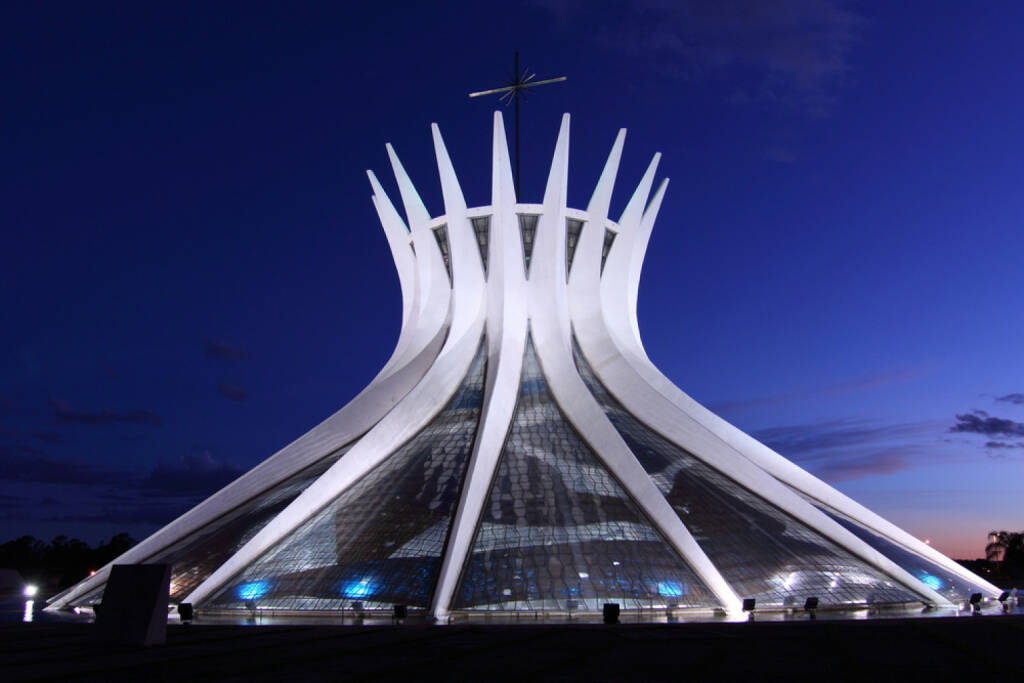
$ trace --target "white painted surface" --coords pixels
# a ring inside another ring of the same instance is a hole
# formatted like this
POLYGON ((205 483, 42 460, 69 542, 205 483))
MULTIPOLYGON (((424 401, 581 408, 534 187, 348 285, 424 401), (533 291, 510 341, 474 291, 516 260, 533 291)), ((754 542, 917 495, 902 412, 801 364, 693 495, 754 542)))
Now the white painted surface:
MULTIPOLYGON (((850 517, 867 528, 997 595, 998 589, 850 499, 704 408, 676 387, 651 364, 643 349, 636 314, 638 285, 648 241, 668 183, 663 181, 648 204, 660 154, 654 157, 617 224, 607 218, 626 132, 620 130, 586 211, 566 207, 570 117, 563 117, 542 205, 516 203, 503 119, 495 112, 492 142, 492 205, 468 209, 457 176, 437 125, 431 128, 446 211, 432 219, 390 144, 387 148, 406 216, 401 216, 373 173, 369 173, 374 203, 395 262, 402 293, 402 328, 393 354, 373 382, 339 412, 115 561, 141 562, 339 448, 350 450, 185 599, 199 604, 319 510, 339 496, 429 423, 460 385, 486 332, 488 361, 481 419, 430 608, 441 619, 448 613, 516 407, 527 331, 531 330, 539 360, 552 394, 564 415, 666 539, 700 577, 727 611, 739 611, 740 600, 635 458, 577 372, 572 355, 573 330, 588 361, 610 392, 641 422, 734 481, 800 520, 934 605, 949 603, 806 501, 794 489, 850 517), (529 278, 525 277, 518 213, 539 214, 529 278), (487 274, 483 269, 470 217, 490 216, 487 274), (566 272, 566 217, 585 221, 568 278, 566 272), (450 282, 431 228, 446 224, 453 275, 450 282), (618 233, 602 273, 600 264, 606 226, 618 233)), ((67 605, 105 582, 110 566, 51 601, 50 609, 67 605)))

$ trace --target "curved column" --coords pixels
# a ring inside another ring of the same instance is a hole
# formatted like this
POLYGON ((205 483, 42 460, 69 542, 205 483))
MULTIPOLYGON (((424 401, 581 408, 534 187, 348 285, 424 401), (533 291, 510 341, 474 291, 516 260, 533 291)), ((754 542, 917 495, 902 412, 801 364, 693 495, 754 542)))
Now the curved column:
MULTIPOLYGON (((364 436, 339 460, 186 598, 190 602, 200 602, 380 463, 389 455, 428 424, 455 392, 463 379, 477 350, 484 331, 484 297, 482 275, 474 237, 454 172, 435 125, 434 131, 439 170, 449 223, 448 234, 453 272, 463 274, 450 290, 449 331, 443 348, 420 382, 372 429, 364 436)), ((436 254, 440 263, 438 248, 431 234, 429 246, 421 246, 423 230, 427 230, 426 212, 393 151, 389 148, 411 224, 419 226, 420 239, 417 243, 417 262, 431 262, 426 253, 436 254)), ((427 275, 436 275, 436 265, 427 275)), ((430 278, 431 284, 438 284, 438 279, 430 278)), ((433 310, 428 305, 425 310, 431 315, 433 310)))
MULTIPOLYGON (((631 277, 634 264, 638 232, 661 155, 657 152, 654 156, 619 220, 617 236, 608 255, 603 274, 600 279, 601 304, 609 331, 620 345, 631 352, 639 352, 639 358, 646 359, 639 333, 635 312, 638 281, 634 282, 631 277)), ((643 256, 641 251, 639 262, 641 266, 643 256)), ((659 190, 664 193, 665 182, 659 190)))
MULTIPOLYGON (((987 589, 995 596, 1001 591, 928 545, 843 494, 713 413, 673 384, 647 357, 638 337, 636 297, 626 297, 626 306, 604 306, 605 321, 621 357, 644 382, 695 423, 740 455, 788 486, 844 514, 875 533, 924 557, 963 579, 987 589)), ((602 291, 622 291, 624 284, 636 291, 649 238, 664 195, 666 179, 639 220, 633 215, 629 221, 624 211, 619 234, 609 256, 603 277, 602 291)), ((601 359, 587 355, 598 373, 607 384, 601 359)), ((829 522, 826 528, 842 527, 810 506, 829 522)), ((643 181, 634 196, 642 195, 647 200, 643 181)), ((843 528, 842 538, 855 537, 843 528)), ((858 539, 857 547, 867 546, 858 539)), ((580 333, 580 340, 591 336, 580 333)), ((805 504, 801 496, 793 496, 805 504)))
MULTIPOLYGON (((366 433, 390 411, 420 380, 437 357, 445 340, 449 292, 445 278, 444 289, 428 287, 438 268, 444 268, 422 216, 413 210, 431 242, 423 241, 425 258, 407 260, 398 247, 400 221, 375 179, 371 177, 375 192, 375 200, 399 273, 403 296, 403 327, 398 346, 387 364, 372 382, 342 408, 312 429, 184 514, 148 537, 115 560, 119 563, 141 563, 175 543, 366 433), (408 296, 411 278, 415 293, 410 303, 408 296), (403 335, 408 341, 401 349, 403 335), (412 303, 420 304, 418 311, 412 303)), ((49 600, 48 609, 59 609, 106 583, 112 562, 90 577, 49 600)), ((414 202, 419 198, 399 163, 399 184, 414 202)))
POLYGON ((526 310, 526 285, 518 221, 515 211, 515 192, 501 112, 494 112, 492 162, 492 210, 488 240, 487 321, 488 361, 483 409, 452 529, 447 544, 431 608, 434 619, 444 620, 448 615, 460 575, 470 552, 479 521, 515 410, 519 388, 527 327, 526 310))
POLYGON ((416 189, 401 163, 393 147, 388 143, 386 147, 405 210, 413 245, 415 249, 417 305, 416 315, 417 325, 414 335, 409 341, 412 348, 422 348, 427 340, 435 338, 445 327, 448 319, 451 299, 451 288, 440 252, 430 227, 431 219, 416 189))
POLYGON ((398 271, 400 288, 402 295, 402 319, 398 341, 389 360, 373 381, 375 382, 391 374, 396 366, 400 365, 405 361, 410 345, 410 339, 414 336, 418 320, 418 294, 415 251, 412 249, 409 231, 373 172, 368 169, 367 173, 374 193, 371 198, 387 237, 388 244, 398 271))
POLYGON ((688 565, 701 579, 727 612, 735 613, 741 610, 741 601, 710 561, 611 424, 577 372, 572 358, 571 331, 567 298, 565 228, 569 117, 565 114, 555 151, 536 237, 530 279, 528 284, 533 337, 540 362, 551 391, 562 412, 598 457, 688 565))
POLYGON ((609 255, 601 285, 601 296, 614 293, 603 308, 604 316, 598 315, 594 297, 587 295, 601 277, 599 260, 595 259, 593 244, 581 244, 587 251, 578 254, 574 270, 572 312, 578 341, 585 356, 603 383, 627 410, 655 431, 745 488, 752 491, 900 583, 932 604, 945 605, 948 601, 769 475, 652 387, 633 365, 648 362, 638 342, 634 299, 628 292, 634 292, 650 232, 667 184, 663 181, 648 212, 642 214, 658 160, 656 156, 620 220, 620 234, 609 255), (625 354, 619 344, 627 347, 625 354))
POLYGON ((991 596, 998 596, 1002 591, 914 536, 855 501, 705 408, 662 376, 657 384, 654 373, 661 373, 652 365, 645 374, 659 393, 670 398, 677 407, 687 406, 684 410, 696 421, 754 464, 791 488, 845 515, 872 532, 929 560, 964 580, 987 590, 991 596))

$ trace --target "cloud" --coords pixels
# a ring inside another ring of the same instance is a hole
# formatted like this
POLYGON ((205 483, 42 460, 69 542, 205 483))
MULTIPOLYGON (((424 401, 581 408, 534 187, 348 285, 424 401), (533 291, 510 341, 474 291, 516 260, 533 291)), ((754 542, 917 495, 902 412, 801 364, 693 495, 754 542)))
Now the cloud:
POLYGON ((99 425, 119 423, 144 424, 158 426, 162 423, 161 415, 147 410, 130 410, 122 412, 116 412, 105 409, 97 412, 72 408, 67 401, 50 397, 48 402, 57 423, 77 423, 99 425))
POLYGON ((1007 449, 1024 448, 1024 443, 1010 443, 998 441, 989 441, 984 444, 984 448, 993 449, 1007 449))
POLYGON ((62 435, 56 432, 48 431, 33 431, 30 435, 42 442, 52 444, 61 443, 65 440, 62 435))
POLYGON ((218 385, 218 393, 227 398, 236 401, 242 402, 246 400, 248 396, 247 392, 243 387, 231 383, 223 382, 218 385))
POLYGON ((210 358, 222 360, 247 360, 251 358, 251 354, 245 350, 221 340, 209 339, 206 343, 206 355, 210 358))
POLYGON ((893 371, 808 389, 803 389, 780 394, 714 403, 711 407, 716 413, 736 413, 785 403, 826 398, 833 398, 868 391, 888 385, 910 381, 925 375, 927 371, 919 369, 902 369, 893 371))
POLYGON ((157 465, 153 470, 141 483, 142 488, 159 493, 186 496, 212 493, 244 473, 243 469, 233 464, 218 460, 207 451, 183 456, 176 462, 170 463, 163 462, 157 465))
POLYGON ((1024 393, 1013 393, 997 398, 994 400, 1002 402, 1007 402, 1016 405, 1024 405, 1024 393))
POLYGON ((109 483, 117 473, 86 463, 50 457, 43 451, 33 446, 21 444, 9 447, 0 447, 0 480, 8 481, 90 485, 109 483))
POLYGON ((601 6, 599 13, 592 4, 570 0, 535 0, 567 31, 572 31, 577 37, 592 34, 605 46, 646 62, 648 67, 668 77, 693 81, 727 74, 743 84, 733 92, 732 101, 764 101, 797 106, 815 114, 823 113, 835 101, 831 91, 851 70, 848 54, 859 41, 866 21, 838 0, 778 0, 768 3, 758 0, 622 0, 601 6))
POLYGON ((93 510, 87 508, 80 511, 66 511, 61 514, 42 517, 43 522, 64 522, 118 524, 144 524, 163 525, 178 517, 189 509, 190 505, 186 502, 161 500, 162 501, 141 501, 93 510))
POLYGON ((934 442, 943 431, 943 421, 926 421, 890 424, 874 424, 864 421, 838 420, 812 424, 785 426, 759 430, 753 436, 827 481, 834 482, 892 474, 925 462, 934 463, 936 456, 934 442))
POLYGON ((882 451, 864 456, 824 463, 814 469, 814 474, 829 482, 837 482, 873 476, 892 474, 910 467, 910 463, 901 451, 895 449, 882 451))
POLYGON ((757 430, 753 436, 780 453, 788 457, 805 460, 823 456, 823 451, 874 445, 895 441, 915 440, 932 434, 935 430, 931 423, 921 422, 876 425, 847 421, 833 421, 814 424, 787 426, 757 430))
POLYGON ((1012 420, 988 416, 986 412, 977 410, 972 413, 956 415, 957 423, 948 430, 952 432, 974 433, 992 436, 1006 436, 1013 437, 1024 436, 1024 424, 1012 420))

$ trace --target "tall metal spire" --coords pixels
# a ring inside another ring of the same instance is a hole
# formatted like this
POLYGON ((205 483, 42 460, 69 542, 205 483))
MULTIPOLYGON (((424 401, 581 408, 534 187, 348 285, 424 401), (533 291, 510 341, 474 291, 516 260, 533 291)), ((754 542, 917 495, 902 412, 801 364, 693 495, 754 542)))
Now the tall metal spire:
POLYGON ((515 185, 516 201, 520 200, 520 149, 519 140, 520 100, 526 97, 526 89, 541 85, 565 81, 567 77, 563 76, 544 80, 534 81, 536 73, 529 73, 528 67, 520 70, 519 61, 519 54, 516 50, 514 71, 503 87, 470 93, 468 97, 472 98, 500 93, 499 99, 507 105, 514 100, 515 108, 515 122, 514 135, 515 157, 515 185))

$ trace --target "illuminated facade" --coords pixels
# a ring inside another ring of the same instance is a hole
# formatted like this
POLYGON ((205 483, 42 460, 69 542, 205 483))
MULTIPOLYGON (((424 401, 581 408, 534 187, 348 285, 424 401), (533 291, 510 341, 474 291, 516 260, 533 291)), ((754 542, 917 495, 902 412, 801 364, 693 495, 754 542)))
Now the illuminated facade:
MULTIPOLYGON (((171 602, 190 602, 200 610, 265 609, 302 611, 389 610, 397 604, 439 619, 466 614, 599 612, 606 601, 630 610, 739 613, 745 598, 755 598, 758 609, 795 607, 816 596, 821 607, 920 603, 945 607, 978 592, 993 598, 999 590, 824 483, 696 403, 651 365, 641 344, 636 315, 638 283, 647 243, 668 182, 664 180, 650 198, 658 159, 656 155, 617 222, 607 216, 625 133, 620 131, 586 211, 566 207, 569 117, 563 119, 542 204, 517 203, 501 115, 495 113, 491 205, 468 209, 439 130, 432 128, 446 214, 431 218, 392 149, 388 149, 406 217, 401 216, 372 172, 373 199, 397 267, 402 293, 402 329, 393 355, 371 384, 333 416, 118 559, 117 563, 166 562, 172 565, 171 602)), ((101 597, 109 566, 50 601, 51 610, 96 603, 101 597)))

